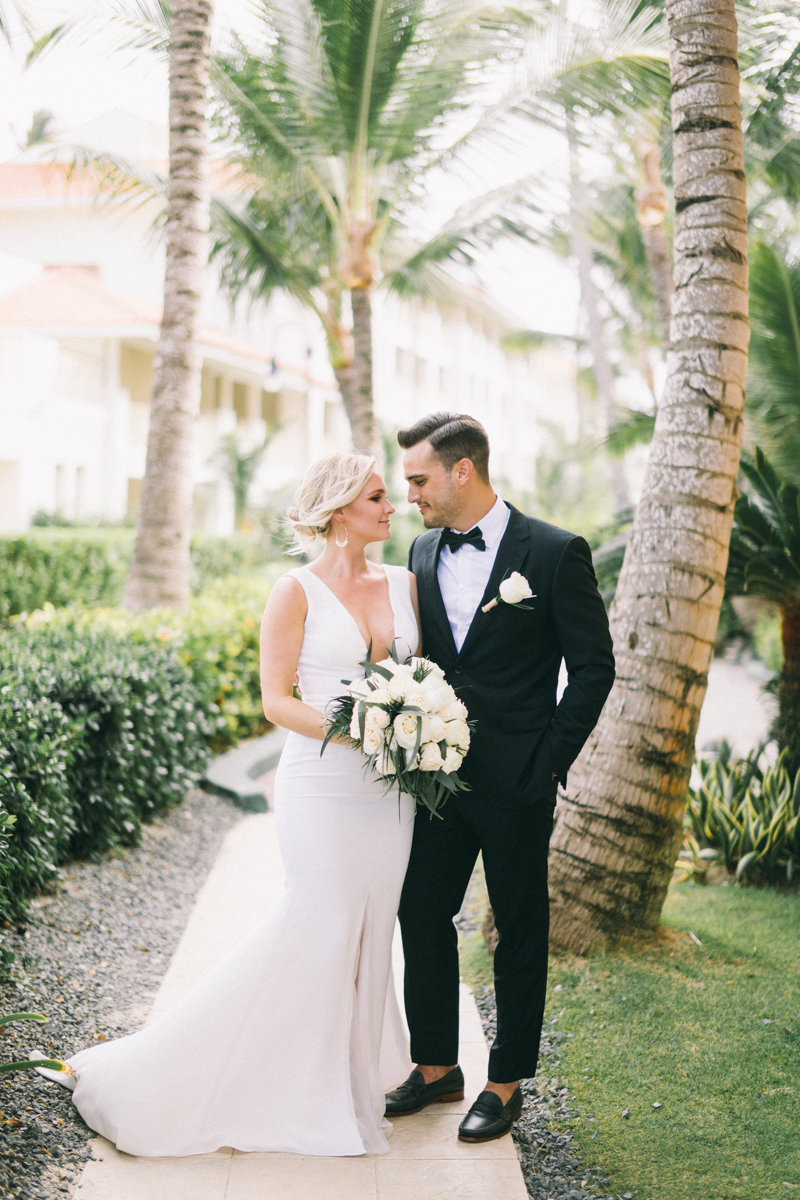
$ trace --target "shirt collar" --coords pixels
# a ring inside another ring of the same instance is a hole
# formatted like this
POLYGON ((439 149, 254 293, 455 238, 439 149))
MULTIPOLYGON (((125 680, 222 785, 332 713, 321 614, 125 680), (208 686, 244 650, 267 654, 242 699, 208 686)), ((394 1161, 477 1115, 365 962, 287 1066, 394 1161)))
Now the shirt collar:
POLYGON ((502 538, 510 517, 510 510, 501 498, 497 495, 495 503, 489 511, 480 521, 476 523, 480 530, 487 549, 494 549, 502 538))

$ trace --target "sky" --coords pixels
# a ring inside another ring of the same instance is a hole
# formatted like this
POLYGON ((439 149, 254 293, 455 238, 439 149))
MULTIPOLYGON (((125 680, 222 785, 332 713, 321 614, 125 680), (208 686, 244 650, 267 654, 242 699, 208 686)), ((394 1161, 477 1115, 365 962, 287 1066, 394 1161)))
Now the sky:
MULTIPOLYGON (((29 68, 23 69, 26 45, 21 33, 12 49, 0 42, 0 162, 17 155, 36 109, 53 111, 58 131, 71 129, 119 108, 166 126, 168 101, 166 61, 151 51, 114 50, 108 28, 108 6, 97 0, 39 0, 34 7, 39 27, 50 28, 66 18, 83 22, 80 36, 73 36, 56 45, 29 68)), ((479 276, 488 293, 513 313, 522 327, 567 334, 575 333, 578 296, 577 283, 570 268, 545 251, 517 246, 500 248, 482 259, 479 276)), ((480 178, 454 180, 443 176, 434 183, 427 223, 431 228, 475 188, 475 195, 484 183, 480 178)), ((234 28, 245 40, 258 29, 252 0, 216 0, 215 15, 217 29, 234 28)), ((542 150, 543 162, 550 151, 546 146, 542 150)))

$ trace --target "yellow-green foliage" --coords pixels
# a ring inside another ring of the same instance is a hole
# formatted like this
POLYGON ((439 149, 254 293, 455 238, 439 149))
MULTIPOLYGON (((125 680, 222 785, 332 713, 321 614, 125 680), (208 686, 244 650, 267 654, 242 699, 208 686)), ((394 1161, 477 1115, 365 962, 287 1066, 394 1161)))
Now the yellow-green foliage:
POLYGON ((108 629, 137 641, 172 646, 189 668, 203 706, 211 713, 215 727, 210 744, 217 752, 265 728, 259 685, 259 631, 261 616, 273 582, 290 567, 288 559, 246 577, 229 576, 213 582, 192 598, 186 616, 170 609, 157 609, 137 614, 119 607, 94 609, 76 605, 59 610, 48 604, 23 620, 30 629, 46 625, 73 628, 78 635, 82 629, 108 629))
POLYGON ((758 657, 763 661, 766 666, 777 673, 781 672, 783 661, 780 616, 776 613, 765 613, 758 617, 753 630, 753 647, 758 657))

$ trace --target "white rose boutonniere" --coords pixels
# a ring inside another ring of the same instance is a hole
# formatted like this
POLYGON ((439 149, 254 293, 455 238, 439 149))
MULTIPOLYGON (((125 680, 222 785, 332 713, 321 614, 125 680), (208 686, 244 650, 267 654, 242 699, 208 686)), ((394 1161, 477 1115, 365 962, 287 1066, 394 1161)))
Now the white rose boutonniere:
MULTIPOLYGON (((487 613, 501 602, 511 605, 518 605, 524 600, 535 597, 526 578, 518 572, 513 572, 499 584, 499 595, 482 607, 482 612, 487 613)), ((523 608, 529 608, 529 605, 522 605, 523 608)))

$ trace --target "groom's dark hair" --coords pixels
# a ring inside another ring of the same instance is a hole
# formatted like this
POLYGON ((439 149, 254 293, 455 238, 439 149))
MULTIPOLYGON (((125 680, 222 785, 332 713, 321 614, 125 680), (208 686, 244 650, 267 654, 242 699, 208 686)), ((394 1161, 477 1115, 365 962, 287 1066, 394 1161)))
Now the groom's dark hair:
POLYGON ((398 432, 397 439, 401 448, 407 449, 426 439, 430 442, 433 451, 448 470, 464 458, 471 460, 480 478, 489 483, 489 442, 485 429, 476 419, 468 415, 448 412, 436 412, 423 417, 411 426, 398 432))

